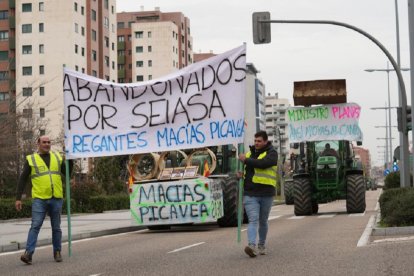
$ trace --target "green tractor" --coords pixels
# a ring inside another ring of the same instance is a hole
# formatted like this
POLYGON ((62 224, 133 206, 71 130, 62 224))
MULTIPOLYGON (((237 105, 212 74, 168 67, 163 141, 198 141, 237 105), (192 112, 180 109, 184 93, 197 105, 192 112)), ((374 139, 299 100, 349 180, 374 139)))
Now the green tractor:
POLYGON ((346 199, 346 208, 348 213, 363 213, 366 207, 365 200, 365 184, 362 170, 354 167, 353 151, 351 142, 342 140, 343 141, 323 141, 305 142, 300 144, 301 152, 299 156, 299 165, 293 174, 294 206, 295 215, 300 216, 312 215, 318 212, 318 204, 329 202, 339 199, 346 199), (334 145, 333 149, 337 150, 337 156, 321 156, 322 150, 327 143, 334 145))

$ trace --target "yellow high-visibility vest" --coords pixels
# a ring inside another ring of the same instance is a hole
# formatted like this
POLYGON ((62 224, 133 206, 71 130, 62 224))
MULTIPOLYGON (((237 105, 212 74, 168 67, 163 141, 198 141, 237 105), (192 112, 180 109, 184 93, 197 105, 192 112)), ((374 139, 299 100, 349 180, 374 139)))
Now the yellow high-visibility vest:
POLYGON ((36 153, 26 156, 26 160, 27 160, 31 169, 32 194, 32 198, 49 199, 53 197, 58 198, 63 198, 63 192, 61 174, 60 170, 62 163, 62 158, 58 152, 50 152, 50 164, 48 168, 44 161, 37 152, 36 153))
MULTIPOLYGON (((265 169, 255 168, 254 169, 254 175, 252 179, 253 183, 255 183, 267 185, 271 185, 275 187, 276 187, 277 183, 277 166, 273 166, 265 169)), ((267 152, 264 152, 259 155, 257 159, 263 159, 267 154, 267 152)), ((246 155, 246 158, 250 158, 251 154, 250 150, 246 155)))

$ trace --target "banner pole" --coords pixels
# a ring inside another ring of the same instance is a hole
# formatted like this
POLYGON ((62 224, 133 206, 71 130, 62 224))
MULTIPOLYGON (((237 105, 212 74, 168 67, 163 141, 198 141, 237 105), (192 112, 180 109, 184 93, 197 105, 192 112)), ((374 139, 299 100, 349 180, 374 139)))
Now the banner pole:
MULTIPOLYGON (((239 180, 238 199, 238 213, 237 211, 238 217, 238 227, 237 242, 240 243, 241 241, 241 228, 243 217, 242 218, 243 210, 243 178, 242 176, 239 180)), ((244 151, 244 145, 245 144, 241 143, 239 144, 238 145, 238 154, 239 154, 244 151)), ((243 164, 240 160, 238 163, 238 169, 239 173, 241 170, 243 173, 243 164)))
POLYGON ((71 236, 71 214, 70 209, 71 211, 70 196, 70 177, 69 164, 69 160, 65 159, 65 163, 66 189, 66 194, 67 212, 68 232, 68 254, 70 258, 72 256, 72 252, 71 241, 72 243, 71 236))

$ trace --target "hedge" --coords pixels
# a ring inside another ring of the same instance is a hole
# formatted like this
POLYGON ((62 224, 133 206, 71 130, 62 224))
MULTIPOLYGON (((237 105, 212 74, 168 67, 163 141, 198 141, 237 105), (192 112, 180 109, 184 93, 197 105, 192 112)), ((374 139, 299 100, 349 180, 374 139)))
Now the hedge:
POLYGON ((381 222, 386 226, 409 226, 414 225, 414 188, 396 188, 394 189, 389 189, 384 191, 379 200, 381 211, 381 222))
MULTIPOLYGON (((129 195, 123 194, 118 195, 106 196, 93 196, 86 200, 81 201, 83 202, 78 202, 71 198, 71 213, 101 213, 108 210, 114 210, 129 209, 130 206, 129 195)), ((27 199, 23 200, 23 207, 20 212, 16 211, 15 206, 15 199, 0 199, 0 220, 4 220, 22 218, 31 218, 31 205, 32 199, 27 199)), ((64 200, 62 211, 63 214, 66 214, 67 206, 65 198, 64 200)))

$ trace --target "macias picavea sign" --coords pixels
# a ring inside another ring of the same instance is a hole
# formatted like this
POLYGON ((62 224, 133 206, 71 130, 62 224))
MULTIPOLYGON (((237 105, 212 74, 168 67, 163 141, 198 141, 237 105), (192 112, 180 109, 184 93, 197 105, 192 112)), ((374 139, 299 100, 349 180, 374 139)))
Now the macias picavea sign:
POLYGON ((169 150, 204 147, 218 145, 242 143, 244 135, 244 110, 246 67, 246 49, 244 45, 224 53, 191 65, 164 77, 144 82, 127 84, 110 82, 65 69, 63 81, 65 142, 66 154, 68 159, 91 157, 119 155, 165 151, 169 150))

